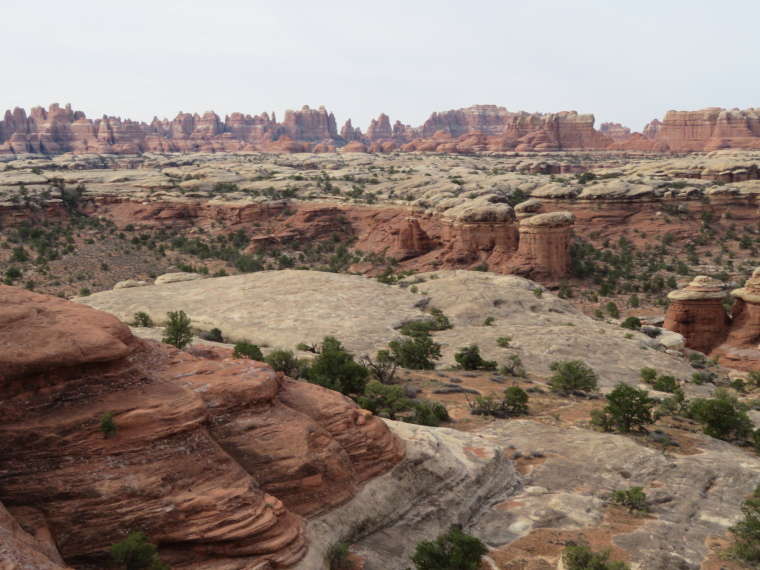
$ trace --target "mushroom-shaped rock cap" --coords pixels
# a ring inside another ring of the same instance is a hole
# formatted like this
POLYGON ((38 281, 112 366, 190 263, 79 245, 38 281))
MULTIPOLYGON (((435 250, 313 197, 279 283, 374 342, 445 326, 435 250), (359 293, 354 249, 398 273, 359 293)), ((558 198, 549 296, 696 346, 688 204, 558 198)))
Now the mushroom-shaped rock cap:
POLYGON ((760 303, 760 268, 757 268, 746 282, 744 287, 731 292, 732 297, 740 298, 747 302, 754 303, 760 303))
POLYGON ((542 206, 542 202, 540 200, 532 198, 518 204, 513 208, 517 214, 530 213, 534 213, 540 210, 542 206))
POLYGON ((682 290, 673 291, 667 295, 669 299, 679 301, 718 299, 722 299, 727 296, 727 292, 723 290, 723 282, 706 276, 698 276, 682 290))
POLYGON ((555 212, 540 214, 523 219, 520 223, 521 227, 546 227, 550 228, 559 227, 566 227, 572 225, 575 221, 575 216, 570 212, 560 211, 562 212, 555 212))

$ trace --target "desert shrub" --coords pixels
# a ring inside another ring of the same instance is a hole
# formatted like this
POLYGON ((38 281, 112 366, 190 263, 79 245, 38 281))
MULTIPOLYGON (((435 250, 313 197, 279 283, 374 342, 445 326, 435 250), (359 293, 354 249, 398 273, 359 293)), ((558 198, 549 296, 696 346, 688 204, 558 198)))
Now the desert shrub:
POLYGON ((113 412, 109 411, 105 411, 101 416, 99 420, 99 430, 104 434, 104 438, 108 438, 113 435, 117 434, 117 426, 115 421, 113 412))
POLYGON ((619 316, 619 310, 616 304, 612 301, 611 301, 607 303, 606 308, 608 315, 613 318, 618 318, 619 316))
POLYGON ((392 355, 396 360, 399 366, 410 369, 417 370, 433 370, 435 367, 435 361, 441 358, 441 345, 435 342, 429 334, 410 337, 404 337, 394 340, 389 343, 389 347, 392 355))
POLYGON ((441 421, 448 421, 450 418, 446 407, 441 403, 428 400, 418 400, 412 402, 413 409, 413 413, 405 418, 406 422, 424 426, 437 427, 441 421))
POLYGON ((517 377, 526 377, 526 372, 521 359, 518 355, 513 354, 508 357, 504 365, 499 370, 499 374, 506 375, 517 377))
POLYGON ((5 273, 6 277, 12 281, 21 277, 22 277, 22 272, 18 267, 14 266, 9 266, 5 273))
POLYGON ((637 389, 624 383, 620 383, 605 397, 608 403, 603 410, 609 418, 609 424, 622 432, 629 432, 632 428, 644 425, 652 422, 651 411, 655 402, 649 397, 647 391, 637 389))
POLYGON ((490 370, 495 370, 497 366, 496 361, 487 361, 482 358, 480 354, 478 345, 472 344, 466 347, 462 347, 459 352, 455 353, 455 360, 464 370, 475 370, 479 369, 490 370))
POLYGON ((598 375, 586 363, 580 360, 572 360, 570 361, 556 361, 550 364, 550 370, 555 372, 549 379, 549 383, 552 391, 597 391, 598 375))
POLYGON ((688 408, 685 393, 681 388, 677 388, 673 391, 673 395, 664 399, 661 403, 657 412, 660 416, 665 415, 674 415, 681 414, 686 415, 688 412, 688 408))
POLYGON ((640 330, 642 324, 640 319, 634 316, 629 316, 621 323, 621 327, 632 330, 640 330))
POLYGON ((748 374, 747 381, 750 382, 756 386, 760 387, 760 371, 755 370, 751 370, 748 374))
POLYGON ((529 412, 528 404, 529 397, 525 390, 517 386, 513 386, 506 389, 503 400, 508 412, 513 415, 523 415, 529 412))
POLYGON ((322 351, 313 361, 309 371, 309 380, 313 383, 338 391, 346 395, 351 394, 363 394, 369 374, 368 369, 356 362, 351 354, 346 351, 340 342, 335 337, 325 336, 322 343, 322 351))
POLYGON ((657 372, 656 369, 649 367, 643 367, 640 371, 640 377, 642 381, 648 384, 654 383, 657 376, 657 372))
POLYGON ((277 349, 262 359, 276 371, 282 372, 287 376, 297 378, 305 376, 308 373, 303 364, 296 358, 291 350, 277 349))
POLYGON ((512 341, 512 337, 508 336, 504 336, 506 337, 498 337, 496 340, 497 346, 501 347, 502 348, 508 348, 511 341, 512 341))
POLYGON ((742 506, 742 512, 744 518, 731 527, 729 527, 729 531, 734 535, 734 542, 731 548, 732 553, 737 557, 743 561, 756 564, 760 562, 760 487, 755 489, 755 491, 751 497, 745 500, 742 506))
POLYGON ((156 554, 157 548, 154 544, 148 543, 145 533, 141 532, 132 532, 127 539, 116 543, 109 549, 110 565, 113 566, 121 567, 127 570, 140 570, 144 569, 155 570, 170 570, 169 566, 164 564, 156 554))
POLYGON ((596 553, 593 552, 589 546, 585 545, 573 546, 566 546, 563 550, 563 561, 564 565, 567 570, 630 570, 630 566, 623 562, 619 561, 610 561, 611 547, 596 553))
POLYGON ((84 287, 80 289, 80 296, 83 297, 89 296, 91 294, 91 290, 87 287, 84 287))
POLYGON ((233 352, 233 359, 248 359, 260 361, 264 361, 264 356, 259 346, 245 341, 240 341, 235 344, 233 352))
POLYGON ((347 543, 339 542, 332 546, 329 553, 329 570, 351 570, 354 565, 348 558, 349 552, 349 546, 347 543))
POLYGON ((417 570, 477 570, 483 556, 489 551, 484 543, 478 539, 462 532, 458 527, 452 527, 448 532, 440 536, 433 541, 422 541, 417 546, 411 560, 417 570))
POLYGON ((182 311, 171 311, 167 313, 167 319, 164 334, 162 342, 173 345, 179 349, 184 349, 192 340, 192 334, 190 326, 192 320, 182 311))
POLYGON ((743 438, 751 433, 753 424, 737 400, 721 390, 715 390, 715 398, 710 399, 698 398, 692 401, 689 410, 689 415, 694 419, 704 425, 703 431, 706 435, 720 439, 743 438))
POLYGON ((364 390, 364 394, 358 397, 358 404, 363 408, 370 411, 374 414, 395 420, 397 414, 409 410, 412 406, 412 401, 405 396, 403 389, 399 386, 389 386, 376 381, 368 384, 364 390))
POLYGON ((484 326, 493 326, 495 322, 495 318, 491 316, 490 316, 486 318, 483 323, 484 326))
POLYGON ((371 376, 380 382, 385 384, 389 384, 393 382, 398 364, 396 358, 392 355, 390 350, 382 349, 377 352, 375 359, 373 359, 366 354, 359 362, 368 369, 371 376))
POLYGON ((637 486, 624 490, 616 490, 612 496, 613 502, 629 509, 630 512, 645 513, 649 510, 646 504, 647 497, 641 486, 637 486))
POLYGON ((133 320, 130 324, 130 326, 141 327, 155 327, 154 322, 148 313, 141 311, 134 313, 133 320))
POLYGON ((543 295, 543 290, 538 288, 537 288, 532 291, 535 297, 540 299, 543 295))
POLYGON ((202 338, 209 341, 222 343, 224 340, 221 329, 214 327, 209 332, 202 334, 202 338))
POLYGON ((675 377, 668 375, 661 375, 654 383, 651 387, 655 390, 664 392, 673 393, 678 387, 678 383, 675 377))

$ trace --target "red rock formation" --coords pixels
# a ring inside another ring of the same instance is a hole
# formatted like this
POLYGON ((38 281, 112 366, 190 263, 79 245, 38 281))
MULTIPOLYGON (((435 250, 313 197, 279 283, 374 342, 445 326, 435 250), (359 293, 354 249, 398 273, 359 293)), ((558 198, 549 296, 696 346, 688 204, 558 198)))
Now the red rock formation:
POLYGON ((619 142, 627 140, 631 134, 630 128, 622 126, 620 123, 605 122, 600 125, 599 132, 610 138, 615 142, 619 142))
POLYGON ((355 141, 342 147, 341 152, 346 153, 367 153, 368 149, 366 145, 359 141, 355 141))
POLYGON ((524 218, 520 221, 519 232, 519 246, 516 256, 509 261, 508 268, 511 273, 543 279, 554 279, 568 276, 570 272, 570 230, 575 220, 575 216, 569 212, 553 212, 524 218))
POLYGON ((391 126, 389 117, 385 114, 381 113, 377 120, 373 119, 367 131, 366 136, 371 142, 382 142, 390 140, 393 136, 393 130, 391 126))
POLYGON ((661 126, 662 126, 662 122, 655 118, 649 123, 645 127, 641 134, 645 139, 649 140, 653 140, 657 135, 661 126))
POLYGON ((656 132, 648 147, 639 140, 615 143, 610 149, 639 150, 667 150, 679 152, 709 151, 727 148, 760 149, 760 117, 757 109, 740 110, 736 109, 729 110, 714 107, 696 111, 668 111, 661 125, 654 125, 646 134, 644 138, 648 140, 652 133, 656 132))
POLYGON ((306 539, 300 514, 314 514, 334 507, 352 496, 360 483, 398 462, 404 449, 379 418, 369 417, 343 396, 319 387, 300 384, 274 373, 268 366, 251 361, 208 360, 133 337, 128 328, 110 315, 57 298, 0 285, 0 344, 4 350, 0 368, 0 432, 5 448, 0 460, 0 500, 13 509, 38 509, 65 561, 80 563, 94 561, 131 530, 144 530, 168 562, 190 568, 204 568, 217 564, 248 568, 267 561, 273 568, 289 567, 303 555, 306 539), (112 411, 119 431, 107 440, 98 432, 98 420, 103 412, 112 411))
POLYGON ((734 304, 732 308, 732 321, 725 341, 717 351, 721 356, 742 368, 760 369, 760 267, 754 272, 743 288, 735 289, 731 294, 734 298, 734 304))
POLYGON ((664 328, 682 334, 686 340, 686 347, 708 354, 725 339, 731 321, 726 312, 721 302, 728 295, 723 289, 720 281, 703 276, 698 276, 687 286, 683 289, 671 292, 668 297, 671 301, 665 316, 664 328))

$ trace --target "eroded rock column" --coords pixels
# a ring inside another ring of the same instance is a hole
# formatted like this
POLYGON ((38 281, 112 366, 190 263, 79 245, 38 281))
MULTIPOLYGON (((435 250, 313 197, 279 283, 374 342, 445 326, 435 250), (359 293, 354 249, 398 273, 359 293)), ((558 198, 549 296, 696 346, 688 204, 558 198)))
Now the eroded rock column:
POLYGON ((757 350, 760 342, 760 267, 754 272, 743 288, 736 289, 730 293, 734 298, 734 303, 732 311, 732 322, 725 345, 732 348, 750 349, 757 350))
POLYGON ((671 302, 666 313, 663 328, 682 334, 686 340, 686 347, 706 354, 722 343, 726 336, 731 322, 721 302, 729 295, 723 289, 720 281, 704 276, 699 276, 683 289, 671 292, 668 296, 671 302))
POLYGON ((520 222, 519 229, 519 247, 516 255, 510 263, 509 269, 511 273, 537 278, 561 278, 570 275, 570 231, 576 217, 570 212, 552 212, 523 218, 520 222))

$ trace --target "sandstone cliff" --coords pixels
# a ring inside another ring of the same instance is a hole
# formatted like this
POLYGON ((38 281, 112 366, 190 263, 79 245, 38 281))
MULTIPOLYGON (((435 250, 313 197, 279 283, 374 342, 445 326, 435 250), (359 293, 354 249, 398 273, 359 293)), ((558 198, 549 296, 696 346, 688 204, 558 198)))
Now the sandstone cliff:
POLYGON ((307 541, 301 516, 322 513, 350 500, 362 483, 391 467, 404 456, 404 447, 381 420, 367 415, 338 393, 286 379, 261 363, 217 358, 210 360, 136 338, 114 317, 75 303, 0 285, 0 434, 5 446, 0 462, 0 498, 22 524, 34 526, 34 512, 49 530, 52 542, 67 563, 97 562, 110 545, 134 530, 144 530, 169 562, 191 568, 240 567, 267 561, 273 568, 288 567, 305 555, 307 541), (98 430, 98 420, 104 411, 112 411, 119 431, 106 440, 98 430))

